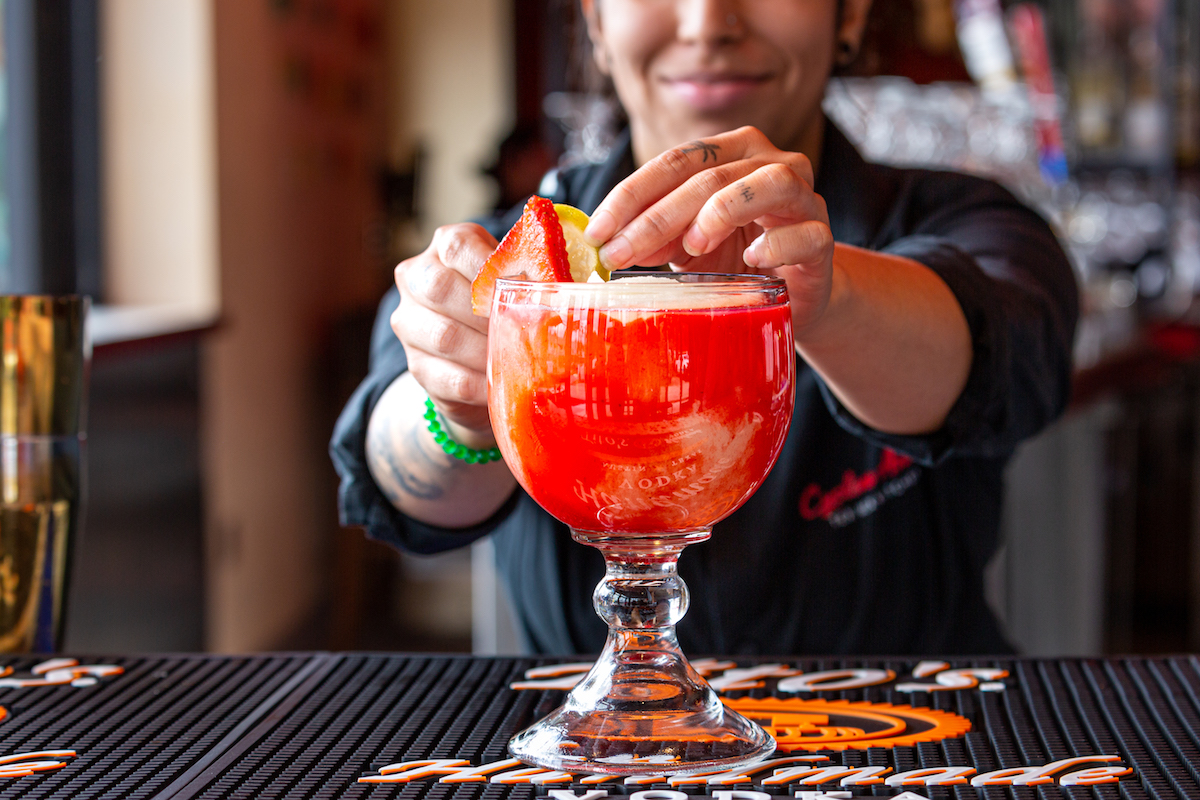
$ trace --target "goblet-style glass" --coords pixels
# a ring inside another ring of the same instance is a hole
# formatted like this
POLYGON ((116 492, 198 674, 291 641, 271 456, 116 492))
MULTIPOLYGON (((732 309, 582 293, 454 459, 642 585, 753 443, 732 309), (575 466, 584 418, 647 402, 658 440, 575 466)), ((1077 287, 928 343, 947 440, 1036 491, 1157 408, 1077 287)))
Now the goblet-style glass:
POLYGON ((549 513, 569 526, 576 540, 601 550, 607 573, 594 592, 595 610, 610 628, 605 648, 589 673, 570 691, 564 705, 511 740, 509 751, 524 762, 556 770, 616 774, 673 774, 732 767, 768 756, 776 745, 763 729, 726 706, 682 654, 674 629, 688 607, 688 590, 675 569, 683 547, 709 538, 712 526, 742 505, 761 484, 781 450, 793 409, 795 358, 786 287, 782 280, 761 276, 668 274, 618 277, 607 283, 553 283, 498 279, 489 323, 489 409, 501 452, 522 487, 549 513))

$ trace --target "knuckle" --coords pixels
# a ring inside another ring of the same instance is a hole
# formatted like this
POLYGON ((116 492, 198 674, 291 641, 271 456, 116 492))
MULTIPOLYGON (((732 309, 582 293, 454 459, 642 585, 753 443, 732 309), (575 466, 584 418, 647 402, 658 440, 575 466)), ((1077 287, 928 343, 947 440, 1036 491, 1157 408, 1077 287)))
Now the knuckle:
POLYGON ((651 209, 643 214, 639 222, 639 236, 646 236, 657 241, 668 236, 670 231, 670 223, 668 219, 662 212, 655 209, 651 209))
POLYGON ((691 179, 694 183, 694 187, 697 194, 704 197, 712 197, 726 187, 735 176, 732 171, 721 168, 706 170, 698 174, 691 179))
POLYGON ((628 184, 628 179, 617 184, 610 193, 609 197, 604 202, 603 207, 610 209, 626 209, 636 207, 638 198, 628 184))
POLYGON ((799 178, 812 185, 814 173, 811 161, 807 156, 801 153, 791 153, 788 159, 788 166, 795 174, 799 178))
POLYGON ((774 231, 767 231, 763 237, 761 257, 763 261, 766 265, 772 265, 782 263, 786 260, 782 256, 782 250, 778 234, 774 231))
POLYGON ((712 214, 721 225, 728 227, 737 227, 739 223, 736 210, 737 206, 735 195, 729 192, 721 192, 710 197, 709 207, 712 214))
POLYGON ((463 237, 457 233, 444 238, 439 249, 440 260, 444 264, 448 265, 456 263, 460 261, 466 252, 466 243, 463 237))
POLYGON ((409 276, 420 270, 422 264, 426 262, 427 257, 425 253, 405 259, 397 264, 393 271, 393 276, 395 284, 402 294, 408 289, 407 285, 409 276))
POLYGON ((429 332, 429 343, 433 352, 443 355, 451 354, 455 352, 461 341, 461 336, 459 324, 447 318, 442 317, 431 324, 429 332))
POLYGON ((610 193, 610 196, 605 200, 605 204, 611 205, 615 201, 619 204, 629 203, 637 198, 634 192, 630 187, 632 176, 619 182, 610 193))
POLYGON ((464 368, 459 367, 453 370, 447 375, 446 386, 446 393, 448 397, 458 402, 467 403, 476 399, 480 386, 480 375, 464 368))
POLYGON ((828 227, 819 223, 810 223, 801 226, 802 240, 807 250, 814 254, 822 253, 833 246, 832 233, 828 227))
POLYGON ((814 202, 818 212, 823 219, 828 219, 828 209, 826 201, 822 196, 814 194, 814 202))
POLYGON ((405 333, 404 324, 405 315, 401 313, 401 308, 399 305, 389 317, 389 324, 395 336, 403 342, 405 333))
POLYGON ((447 266, 462 263, 467 263, 478 249, 481 239, 480 235, 481 229, 477 226, 467 222, 440 226, 435 232, 431 245, 439 260, 447 266))
POLYGON ((419 352, 415 352, 409 356, 408 366, 408 370, 420 386, 432 397, 435 395, 434 385, 429 376, 425 360, 421 358, 419 352))
POLYGON ((458 275, 452 270, 442 267, 431 267, 427 271, 423 288, 425 296, 430 303, 441 305, 445 304, 452 296, 456 287, 458 275))
POLYGON ((787 164, 775 162, 764 166, 761 170, 762 177, 766 180, 773 189, 781 193, 789 193, 799 188, 799 180, 797 175, 787 164))
POLYGON ((455 225, 443 225, 436 228, 431 239, 430 249, 436 251, 440 251, 445 242, 452 238, 455 225))
POLYGON ((676 147, 666 150, 660 157, 660 162, 665 171, 672 173, 684 172, 690 170, 690 159, 688 154, 684 152, 683 147, 676 147))
POLYGON ((759 146, 766 145, 770 145, 770 141, 762 131, 756 127, 751 125, 740 127, 738 133, 745 136, 750 140, 752 144, 759 146))
POLYGON ((434 241, 452 239, 463 235, 474 227, 469 223, 453 223, 441 225, 435 230, 434 237, 434 241))

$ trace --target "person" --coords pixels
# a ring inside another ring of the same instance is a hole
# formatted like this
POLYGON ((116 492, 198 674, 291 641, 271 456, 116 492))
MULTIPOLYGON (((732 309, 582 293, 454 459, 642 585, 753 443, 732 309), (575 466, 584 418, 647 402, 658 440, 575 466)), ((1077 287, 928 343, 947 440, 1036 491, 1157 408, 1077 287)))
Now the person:
MULTIPOLYGON (((679 567, 695 598, 677 630, 686 652, 728 654, 979 654, 1011 651, 983 595, 983 570, 997 548, 1005 464, 1017 445, 1063 412, 1069 392, 1077 292, 1071 267, 1048 224, 997 184, 962 174, 869 165, 823 113, 820 104, 830 72, 854 58, 871 0, 581 0, 597 65, 610 78, 629 119, 628 129, 607 162, 561 171, 551 195, 592 214, 587 232, 610 267, 669 264, 675 270, 776 273, 787 281, 797 344, 795 416, 779 460, 755 496, 715 528, 711 540, 685 549, 679 567)), ((453 439, 473 449, 494 446, 486 404, 487 320, 470 313, 470 281, 520 208, 495 221, 440 227, 425 252, 400 264, 375 326, 370 373, 343 411, 330 448, 342 479, 340 498, 344 524, 364 526, 370 536, 421 554, 459 547, 490 533, 529 650, 557 654, 599 652, 607 630, 591 608, 591 592, 603 573, 602 559, 535 504, 518 486, 502 461, 471 465, 443 453, 421 417, 427 396, 453 439)))

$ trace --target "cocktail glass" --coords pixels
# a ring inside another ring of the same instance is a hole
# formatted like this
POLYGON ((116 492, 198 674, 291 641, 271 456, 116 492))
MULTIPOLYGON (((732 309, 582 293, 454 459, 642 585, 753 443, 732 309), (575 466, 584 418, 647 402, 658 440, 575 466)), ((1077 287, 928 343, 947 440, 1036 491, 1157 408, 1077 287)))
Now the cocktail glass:
POLYGON ((574 539, 602 551, 607 573, 594 592, 595 610, 610 628, 605 648, 588 674, 571 690, 562 706, 512 739, 509 752, 524 762, 554 770, 625 775, 653 773, 672 774, 730 768, 768 756, 776 746, 765 730, 726 706, 681 652, 674 628, 688 607, 688 590, 676 571, 682 548, 709 538, 713 525, 741 506, 761 484, 781 450, 793 409, 795 360, 786 286, 780 279, 757 276, 675 274, 616 278, 608 283, 553 283, 498 279, 489 325, 489 407, 500 450, 522 487, 549 513, 570 527, 574 539))

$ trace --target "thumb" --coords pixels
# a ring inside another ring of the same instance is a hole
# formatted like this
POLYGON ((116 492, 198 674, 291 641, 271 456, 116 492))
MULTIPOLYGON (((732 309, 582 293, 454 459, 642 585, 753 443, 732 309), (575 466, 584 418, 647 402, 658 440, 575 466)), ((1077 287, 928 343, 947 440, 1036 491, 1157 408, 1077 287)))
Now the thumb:
POLYGON ((463 223, 438 228, 433 237, 432 245, 440 262, 447 267, 460 273, 469 280, 473 280, 482 265, 498 245, 497 240, 481 226, 473 223, 463 223))

